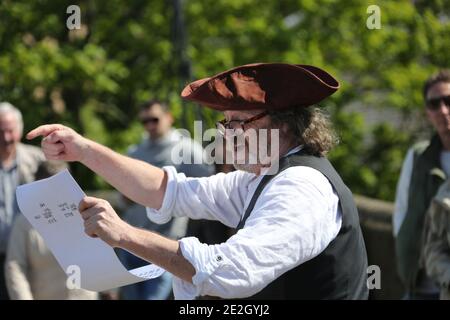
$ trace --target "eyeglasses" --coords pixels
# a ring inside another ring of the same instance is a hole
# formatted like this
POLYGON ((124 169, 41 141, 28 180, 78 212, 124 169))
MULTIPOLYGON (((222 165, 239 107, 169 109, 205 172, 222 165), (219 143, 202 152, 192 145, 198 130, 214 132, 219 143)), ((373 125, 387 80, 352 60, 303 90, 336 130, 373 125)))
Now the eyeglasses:
POLYGON ((450 107, 450 95, 446 95, 448 96, 444 96, 428 99, 427 98, 426 104, 427 108, 433 111, 440 109, 441 103, 442 102, 445 106, 450 107))
POLYGON ((145 124, 143 125, 150 123, 157 124, 159 122, 159 118, 151 117, 147 117, 149 118, 143 118, 140 120, 142 124, 145 124))
POLYGON ((245 125, 252 122, 262 118, 270 113, 267 111, 265 111, 248 119, 244 120, 234 120, 226 121, 226 119, 217 122, 216 125, 217 129, 221 135, 226 136, 224 135, 231 136, 237 136, 241 134, 245 131, 245 125))

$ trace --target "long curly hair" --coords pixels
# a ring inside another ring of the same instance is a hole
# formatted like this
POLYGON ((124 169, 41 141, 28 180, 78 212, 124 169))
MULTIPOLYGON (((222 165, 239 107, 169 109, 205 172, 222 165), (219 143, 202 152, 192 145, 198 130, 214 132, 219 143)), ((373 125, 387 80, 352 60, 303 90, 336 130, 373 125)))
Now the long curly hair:
POLYGON ((320 109, 314 106, 307 107, 299 107, 278 111, 272 111, 269 113, 273 124, 280 127, 284 124, 287 124, 288 132, 296 143, 303 145, 304 150, 310 155, 319 156, 324 156, 339 142, 329 117, 320 109))

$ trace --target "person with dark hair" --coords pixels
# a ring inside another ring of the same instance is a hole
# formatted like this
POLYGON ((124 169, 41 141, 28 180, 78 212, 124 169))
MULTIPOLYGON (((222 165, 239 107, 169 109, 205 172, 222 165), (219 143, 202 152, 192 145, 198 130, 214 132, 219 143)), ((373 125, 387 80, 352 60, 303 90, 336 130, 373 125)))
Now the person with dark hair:
POLYGON ((70 128, 57 124, 43 125, 29 132, 28 139, 43 136, 42 147, 47 158, 79 161, 98 174, 131 199, 146 206, 149 218, 162 224, 175 216, 186 216, 190 218, 217 220, 238 231, 226 241, 212 246, 201 243, 194 236, 175 241, 151 232, 133 227, 121 220, 106 201, 86 196, 80 203, 80 212, 85 222, 85 231, 89 236, 98 237, 111 246, 125 249, 165 269, 174 275, 173 286, 175 299, 192 299, 202 296, 212 296, 225 298, 320 299, 368 299, 367 256, 356 207, 352 195, 326 157, 327 153, 336 141, 329 120, 314 106, 339 89, 339 81, 323 70, 314 66, 277 63, 258 63, 233 68, 209 78, 201 79, 187 85, 181 94, 183 98, 223 112, 225 119, 217 123, 217 128, 230 146, 236 171, 203 178, 188 178, 171 167, 158 168, 121 155, 78 134, 70 128), (293 117, 297 120, 285 122, 293 117))
POLYGON ((139 120, 144 127, 146 134, 140 143, 129 148, 128 153, 130 157, 144 161, 161 168, 170 165, 175 166, 178 172, 183 172, 189 177, 198 177, 207 176, 213 173, 213 168, 204 164, 202 160, 204 159, 205 155, 201 144, 189 138, 184 136, 173 127, 174 119, 166 103, 158 100, 149 100, 140 107, 139 120), (186 162, 176 163, 172 154, 173 151, 181 150, 186 153, 190 161, 186 162), (200 159, 203 163, 196 163, 194 159, 200 159))
MULTIPOLYGON (((128 151, 128 156, 144 161, 150 164, 161 168, 165 166, 174 166, 178 172, 183 173, 188 177, 199 177, 212 175, 213 167, 202 163, 194 163, 195 158, 203 160, 205 156, 202 146, 197 142, 181 134, 173 128, 174 120, 167 103, 159 100, 149 100, 140 106, 139 119, 143 126, 146 134, 139 144, 131 146, 128 151), (193 161, 177 163, 172 153, 182 149, 184 156, 193 161)), ((151 222, 146 216, 145 208, 139 204, 131 203, 123 214, 123 219, 133 226, 156 232, 162 235, 176 240, 185 236, 188 228, 188 219, 184 217, 177 217, 162 225, 151 222)), ((168 272, 159 277, 120 288, 120 295, 122 299, 131 300, 166 300, 172 296, 172 277, 168 272)), ((125 250, 117 250, 121 261, 129 270, 149 264, 125 250)))
POLYGON ((405 299, 439 299, 439 289, 426 274, 423 258, 423 247, 424 241, 428 236, 428 226, 425 222, 426 213, 440 186, 450 174, 450 70, 442 70, 429 78, 424 84, 423 93, 426 115, 436 132, 430 141, 419 142, 409 149, 405 157, 397 187, 393 220, 393 229, 395 240, 398 272, 405 288, 405 299))

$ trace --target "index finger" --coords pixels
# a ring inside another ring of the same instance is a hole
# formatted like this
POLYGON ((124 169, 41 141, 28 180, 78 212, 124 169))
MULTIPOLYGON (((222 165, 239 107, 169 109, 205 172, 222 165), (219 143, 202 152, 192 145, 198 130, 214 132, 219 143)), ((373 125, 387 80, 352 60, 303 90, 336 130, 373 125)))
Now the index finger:
POLYGON ((57 124, 51 124, 49 125, 43 125, 36 128, 29 132, 26 136, 27 139, 30 140, 35 138, 39 136, 43 136, 45 137, 51 133, 57 130, 60 130, 64 128, 64 126, 57 124))

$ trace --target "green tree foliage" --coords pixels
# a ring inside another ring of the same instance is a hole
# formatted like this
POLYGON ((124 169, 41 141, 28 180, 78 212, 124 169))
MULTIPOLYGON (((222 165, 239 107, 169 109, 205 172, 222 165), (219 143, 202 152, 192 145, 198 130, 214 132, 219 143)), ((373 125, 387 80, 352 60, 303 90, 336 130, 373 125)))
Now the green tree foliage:
MULTIPOLYGON (((192 78, 201 78, 240 64, 262 61, 313 64, 327 69, 341 81, 341 90, 321 104, 328 108, 342 142, 329 156, 354 192, 389 200, 393 199, 396 182, 404 155, 409 144, 424 132, 421 87, 426 78, 439 68, 447 67, 450 60, 450 25, 448 12, 449 0, 382 1, 345 0, 184 0, 182 4, 187 36, 185 56, 191 60, 192 78), (381 11, 381 29, 369 30, 366 26, 368 5, 378 5, 381 11), (372 121, 368 114, 376 117, 378 121, 372 121)), ((139 103, 152 97, 170 100, 179 126, 186 125, 192 130, 192 120, 202 118, 206 127, 211 127, 220 115, 208 109, 186 106, 179 99, 179 91, 188 80, 178 72, 184 67, 180 58, 179 34, 174 33, 175 0, 130 1, 110 0, 83 1, 17 0, 3 0, 0 5, 0 100, 9 100, 23 111, 27 129, 49 122, 63 122, 86 135, 121 152, 140 139, 143 130, 135 120, 139 103), (66 8, 72 4, 80 5, 82 29, 69 31, 66 26, 66 8)), ((103 183, 81 166, 74 166, 75 173, 85 188, 105 187, 103 183)))

